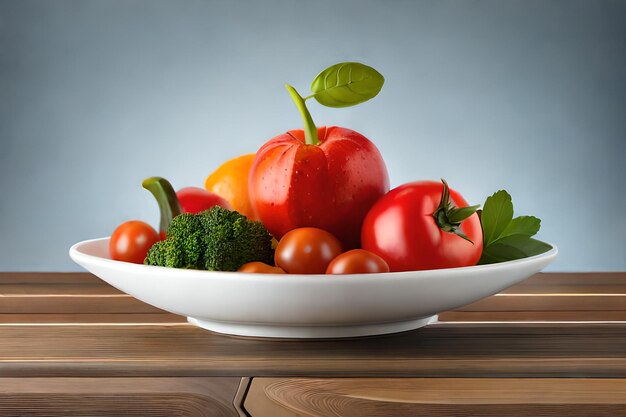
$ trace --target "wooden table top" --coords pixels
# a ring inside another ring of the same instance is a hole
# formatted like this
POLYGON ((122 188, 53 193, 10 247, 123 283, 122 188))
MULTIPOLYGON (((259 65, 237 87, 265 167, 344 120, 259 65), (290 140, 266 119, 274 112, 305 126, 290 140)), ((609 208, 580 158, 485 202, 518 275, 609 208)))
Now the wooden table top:
POLYGON ((540 274, 502 293, 457 310, 440 314, 440 322, 414 331, 394 335, 344 340, 292 341, 262 340, 218 335, 187 324, 184 318, 158 310, 116 290, 90 274, 80 273, 0 273, 0 373, 3 377, 128 376, 221 376, 254 377, 258 376, 359 377, 626 377, 626 273, 576 274, 540 274))

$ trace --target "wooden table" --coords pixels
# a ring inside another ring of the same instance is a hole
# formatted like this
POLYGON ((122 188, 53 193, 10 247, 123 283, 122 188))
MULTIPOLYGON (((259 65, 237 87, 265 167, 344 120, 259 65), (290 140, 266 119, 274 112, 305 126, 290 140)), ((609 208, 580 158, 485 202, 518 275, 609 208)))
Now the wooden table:
POLYGON ((120 292, 91 275, 63 273, 1 273, 0 278, 0 416, 373 416, 626 416, 626 273, 586 274, 540 274, 511 289, 461 309, 441 314, 439 323, 414 331, 395 335, 348 340, 284 341, 238 338, 214 334, 187 324, 184 318, 158 310, 120 292))

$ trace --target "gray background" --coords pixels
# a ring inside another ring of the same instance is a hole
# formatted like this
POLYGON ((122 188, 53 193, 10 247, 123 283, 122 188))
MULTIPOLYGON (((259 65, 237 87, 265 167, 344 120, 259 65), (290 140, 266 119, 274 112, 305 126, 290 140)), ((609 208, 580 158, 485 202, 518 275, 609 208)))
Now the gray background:
POLYGON ((254 151, 268 138, 301 125, 299 116, 283 85, 288 81, 304 93, 317 72, 338 61, 360 61, 377 68, 387 79, 378 98, 351 109, 327 109, 313 102, 309 107, 317 124, 340 125, 360 131, 377 144, 387 162, 392 184, 444 177, 472 203, 482 203, 486 196, 503 187, 513 195, 517 214, 534 214, 544 220, 539 237, 559 245, 561 254, 550 270, 626 270, 625 174, 626 110, 626 1, 618 1, 218 1, 0 1, 0 270, 78 270, 66 254, 70 245, 80 240, 108 235, 120 222, 138 217, 157 225, 157 205, 140 185, 142 179, 155 174, 169 178, 175 186, 202 185, 207 174, 228 158, 254 151))

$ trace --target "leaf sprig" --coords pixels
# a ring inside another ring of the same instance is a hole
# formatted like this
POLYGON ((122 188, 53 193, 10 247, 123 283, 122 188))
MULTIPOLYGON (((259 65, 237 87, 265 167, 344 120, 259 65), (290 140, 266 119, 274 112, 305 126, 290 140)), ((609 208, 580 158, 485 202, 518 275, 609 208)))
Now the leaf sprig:
POLYGON ((376 96, 380 91, 384 83, 384 78, 378 71, 364 64, 353 62, 343 62, 329 67, 316 76, 311 85, 312 94, 306 97, 302 97, 295 88, 287 83, 286 87, 300 113, 304 123, 305 143, 316 146, 320 143, 317 133, 317 129, 305 103, 309 98, 314 98, 322 105, 336 108, 353 106, 366 101, 376 96))
POLYGON ((487 199, 480 214, 483 231, 483 252, 478 264, 489 264, 524 258, 546 252, 552 248, 549 244, 532 238, 539 230, 541 221, 533 216, 521 216, 513 218, 513 206, 511 196, 504 190, 499 190, 487 199))

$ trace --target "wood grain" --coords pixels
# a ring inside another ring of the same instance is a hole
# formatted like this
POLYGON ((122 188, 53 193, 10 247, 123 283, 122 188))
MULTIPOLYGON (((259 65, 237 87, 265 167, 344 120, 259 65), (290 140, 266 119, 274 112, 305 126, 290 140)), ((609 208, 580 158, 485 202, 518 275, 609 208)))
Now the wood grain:
POLYGON ((503 291, 503 293, 531 293, 536 290, 541 293, 560 292, 570 293, 579 290, 586 293, 590 289, 595 293, 599 292, 610 293, 626 293, 626 272, 551 272, 549 273, 539 273, 516 285, 503 291))
POLYGON ((415 331, 381 337, 341 340, 292 341, 239 338, 217 335, 189 325, 163 326, 88 326, 0 326, 0 375, 11 376, 298 376, 429 377, 522 376, 545 377, 626 377, 626 324, 465 324, 449 324, 441 323, 415 331))
POLYGON ((608 416, 612 417, 626 415, 626 380, 604 379, 542 379, 538 380, 502 378, 459 379, 419 378, 389 379, 299 379, 255 378, 248 391, 244 405, 252 417, 263 416, 288 417, 305 416, 430 416, 434 417, 471 415, 492 416, 608 416))
MULTIPOLYGON (((441 313, 439 317, 440 321, 482 322, 487 321, 626 321, 626 273, 540 273, 523 282, 496 295, 452 311, 441 313)), ((164 312, 126 295, 90 274, 84 273, 0 273, 0 323, 18 323, 20 313, 38 315, 21 317, 25 323, 33 323, 40 319, 46 322, 85 323, 89 322, 110 323, 121 323, 126 320, 133 324, 145 317, 146 323, 185 322, 185 318, 172 315, 157 318, 150 315, 164 312), (97 317, 84 316, 92 314, 117 314, 107 319, 103 316, 97 317), (54 320, 43 318, 42 314, 54 316, 54 320), (134 314, 142 314, 147 316, 129 316, 134 314)))
POLYGON ((509 290, 503 295, 492 297, 455 311, 443 313, 440 319, 465 322, 461 324, 441 323, 403 334, 353 340, 299 341, 256 340, 218 335, 187 325, 184 318, 156 310, 128 297, 89 274, 26 274, 0 273, 0 322, 0 375, 11 376, 250 376, 368 376, 458 377, 511 376, 576 376, 619 377, 626 375, 626 323, 544 323, 479 323, 503 320, 621 320, 625 312, 618 295, 626 282, 626 274, 540 274, 509 290), (563 312, 542 300, 557 299, 565 294, 573 294, 558 308, 570 308, 563 312), (70 302, 72 295, 87 295, 86 300, 101 300, 96 309, 87 302, 70 302), (53 295, 45 308, 28 302, 47 294, 53 295), (591 286, 595 295, 577 305, 574 301, 587 299, 584 289, 591 286), (137 303, 110 307, 111 303, 120 299, 137 303), (13 312, 17 298, 22 300, 21 313, 13 312), (558 289, 559 293, 547 293, 541 288, 558 289))
POLYGON ((142 302, 120 291, 94 276, 86 273, 0 273, 0 324, 66 323, 70 324, 85 323, 185 323, 187 318, 168 313, 142 302))
POLYGON ((4 417, 13 416, 140 416, 158 417, 181 416, 197 417, 238 416, 232 403, 240 381, 239 378, 0 378, 0 415, 4 417))
POLYGON ((439 315, 439 321, 480 322, 500 321, 504 322, 545 321, 626 321, 626 273, 540 273, 494 296, 489 297, 474 303, 439 315))
POLYGON ((46 324, 51 325, 57 325, 62 324, 66 325, 97 324, 105 325, 114 323, 121 324, 135 325, 140 324, 146 325, 179 324, 187 323, 186 317, 176 315, 164 312, 159 313, 139 314, 118 313, 102 314, 95 313, 83 314, 20 314, 0 314, 0 325, 42 325, 46 324))
POLYGON ((500 294, 487 298, 456 310, 458 312, 472 312, 476 311, 487 312, 500 312, 505 311, 509 312, 530 311, 552 312, 597 311, 626 311, 626 294, 622 295, 614 294, 595 294, 591 295, 583 294, 531 294, 527 295, 513 294, 500 294))
POLYGON ((514 323, 523 322, 550 322, 554 323, 567 322, 626 322, 626 311, 485 311, 449 311, 439 314, 439 320, 443 322, 461 322, 466 323, 477 322, 499 322, 503 323, 508 322, 514 323))
POLYGON ((26 285, 33 284, 37 285, 60 284, 87 284, 101 286, 108 286, 108 284, 89 273, 83 272, 2 272, 0 275, 0 283, 5 284, 11 284, 26 285))
POLYGON ((163 312, 129 297, 89 274, 45 273, 0 273, 0 416, 144 415, 148 416, 245 415, 241 402, 246 401, 255 416, 334 415, 519 416, 626 416, 624 385, 626 378, 626 273, 606 274, 540 274, 500 294, 440 315, 442 322, 415 331, 381 337, 341 340, 286 341, 230 337, 216 334, 186 324, 186 318, 163 312))
POLYGON ((89 274, 42 274, 38 282, 35 275, 27 274, 12 274, 2 273, 0 277, 0 314, 65 314, 69 313, 92 314, 121 313, 162 313, 162 310, 139 301, 132 297, 123 293, 89 274), (24 282, 18 282, 21 277, 24 282))
POLYGON ((8 313, 15 314, 61 314, 71 311, 81 311, 81 314, 126 313, 162 313, 163 311, 157 308, 139 301, 127 295, 99 295, 95 296, 73 295, 59 295, 55 296, 45 295, 16 295, 11 297, 3 296, 0 305, 0 314, 8 313))

